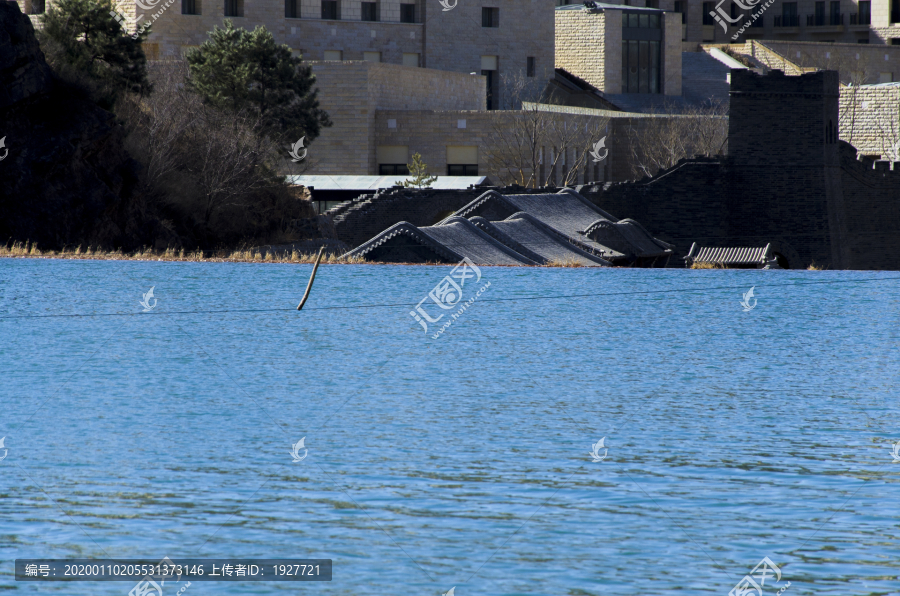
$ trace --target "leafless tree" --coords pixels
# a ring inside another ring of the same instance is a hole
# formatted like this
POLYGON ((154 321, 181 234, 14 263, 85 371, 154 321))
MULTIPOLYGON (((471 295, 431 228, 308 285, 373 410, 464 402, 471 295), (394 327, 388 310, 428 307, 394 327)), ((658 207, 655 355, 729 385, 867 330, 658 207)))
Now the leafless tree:
POLYGON ((714 102, 703 106, 678 107, 669 106, 661 113, 650 117, 633 119, 628 131, 628 144, 630 149, 632 174, 637 177, 654 176, 660 171, 674 166, 680 159, 700 155, 710 157, 725 154, 728 132, 727 111, 723 104, 714 102))
POLYGON ((507 101, 518 109, 490 112, 491 126, 486 146, 486 160, 492 173, 499 178, 501 184, 516 184, 527 187, 538 187, 545 183, 542 173, 548 175, 548 182, 564 186, 573 184, 592 162, 590 152, 606 133, 609 118, 591 111, 559 106, 554 98, 526 77, 508 77, 503 87, 507 101))

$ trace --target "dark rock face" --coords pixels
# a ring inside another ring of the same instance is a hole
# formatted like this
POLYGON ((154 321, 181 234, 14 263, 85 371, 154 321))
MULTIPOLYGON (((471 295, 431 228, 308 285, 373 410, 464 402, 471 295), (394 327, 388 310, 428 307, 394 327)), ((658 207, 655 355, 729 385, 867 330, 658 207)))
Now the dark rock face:
POLYGON ((51 83, 51 70, 44 61, 30 20, 19 12, 18 5, 12 2, 1 2, 0 7, 0 81, 4 82, 0 88, 0 110, 30 97, 46 88, 51 83))
POLYGON ((21 13, 16 3, 0 0, 0 138, 5 138, 6 157, 0 163, 0 237, 4 242, 10 240, 37 242, 40 248, 54 249, 81 244, 105 248, 126 247, 126 230, 134 227, 126 207, 136 181, 137 165, 123 149, 123 133, 112 114, 100 108, 77 90, 55 79, 41 51, 29 18, 21 13))

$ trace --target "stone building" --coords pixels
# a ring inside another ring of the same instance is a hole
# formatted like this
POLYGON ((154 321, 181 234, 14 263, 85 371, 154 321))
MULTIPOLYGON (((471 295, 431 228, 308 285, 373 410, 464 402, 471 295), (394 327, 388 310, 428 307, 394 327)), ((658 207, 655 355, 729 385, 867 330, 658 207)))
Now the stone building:
MULTIPOLYGON (((500 106, 500 75, 518 73, 524 77, 545 80, 551 76, 554 66, 554 43, 553 0, 492 0, 485 2, 460 2, 451 10, 442 10, 440 3, 421 0, 241 0, 177 0, 165 9, 163 0, 118 0, 117 8, 130 30, 152 21, 152 32, 145 47, 149 59, 179 58, 184 51, 206 41, 208 32, 228 18, 238 26, 251 30, 261 24, 271 31, 278 43, 284 43, 310 61, 345 60, 379 62, 465 73, 474 72, 486 78, 488 109, 500 106)), ((24 13, 37 16, 46 9, 45 0, 17 0, 24 13)))
MULTIPOLYGON (((900 4, 895 0, 775 0, 769 4, 766 0, 623 0, 619 2, 610 0, 610 3, 654 8, 681 13, 682 23, 682 40, 692 45, 699 43, 725 43, 750 39, 885 44, 900 45, 900 4), (749 23, 748 27, 735 38, 742 26, 749 23)), ((582 4, 575 0, 557 0, 557 5, 582 4)))

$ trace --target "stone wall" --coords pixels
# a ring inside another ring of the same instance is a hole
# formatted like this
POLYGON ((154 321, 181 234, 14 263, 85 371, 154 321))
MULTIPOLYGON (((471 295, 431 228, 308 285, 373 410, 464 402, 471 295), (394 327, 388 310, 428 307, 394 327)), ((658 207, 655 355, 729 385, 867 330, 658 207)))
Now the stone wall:
POLYGON ((457 73, 371 62, 313 62, 312 66, 320 93, 320 107, 329 113, 335 125, 325 128, 309 149, 308 160, 314 174, 346 174, 367 175, 376 173, 375 115, 377 110, 406 110, 415 108, 436 110, 456 108, 475 110, 485 110, 484 77, 457 73))
MULTIPOLYGON (((770 49, 768 61, 763 60, 769 67, 783 70, 790 75, 798 74, 816 69, 835 70, 841 73, 841 81, 845 84, 853 83, 854 85, 896 81, 900 80, 900 46, 835 43, 820 43, 805 41, 794 41, 766 40, 761 43, 754 41, 755 51, 762 52, 766 48, 770 49), (887 77, 891 80, 880 80, 887 77), (785 59, 789 62, 785 67, 785 59)), ((900 37, 900 27, 897 27, 898 37, 900 37)))
POLYGON ((621 93, 621 11, 583 10, 555 10, 556 42, 557 50, 555 60, 556 67, 563 69, 589 83, 595 87, 608 93, 621 93), (615 44, 607 42, 607 19, 611 16, 618 16, 619 43, 618 48, 618 62, 607 58, 607 53, 615 44), (617 65, 619 74, 615 79, 611 81, 607 69, 617 65))
POLYGON ((900 86, 863 86, 859 87, 842 87, 840 92, 841 112, 840 138, 854 146, 861 154, 894 161, 900 161, 900 86))

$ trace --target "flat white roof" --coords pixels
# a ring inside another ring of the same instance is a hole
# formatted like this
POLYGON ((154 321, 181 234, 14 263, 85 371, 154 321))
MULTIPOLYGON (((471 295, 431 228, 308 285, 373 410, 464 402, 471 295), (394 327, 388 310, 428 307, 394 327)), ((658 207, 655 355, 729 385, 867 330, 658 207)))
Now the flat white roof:
MULTIPOLYGON (((391 188, 412 177, 411 175, 393 176, 362 176, 340 175, 331 176, 325 175, 298 175, 285 177, 289 184, 311 187, 315 190, 342 190, 359 191, 391 188)), ((436 181, 431 184, 430 188, 441 190, 465 190, 471 186, 483 184, 488 178, 483 176, 438 176, 436 181)))

